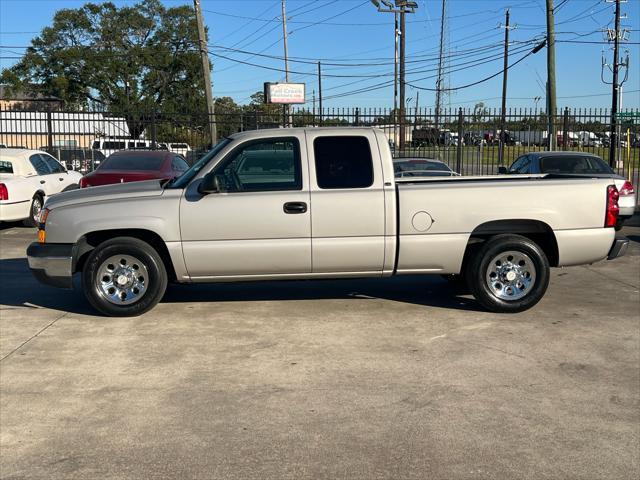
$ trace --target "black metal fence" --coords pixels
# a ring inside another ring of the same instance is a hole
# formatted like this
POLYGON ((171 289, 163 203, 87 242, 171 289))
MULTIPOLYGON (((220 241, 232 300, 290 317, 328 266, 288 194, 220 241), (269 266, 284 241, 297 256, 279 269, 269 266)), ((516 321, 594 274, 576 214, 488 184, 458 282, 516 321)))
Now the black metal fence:
MULTIPOLYGON (((294 107, 287 115, 281 107, 267 105, 254 105, 216 113, 215 122, 219 138, 239 131, 269 128, 336 126, 370 126, 380 128, 387 137, 394 156, 435 158, 444 161, 454 170, 464 175, 480 175, 495 174, 499 166, 509 166, 521 153, 549 149, 548 124, 552 121, 556 135, 551 139, 555 149, 581 151, 597 154, 609 162, 610 135, 610 115, 607 109, 564 109, 549 117, 546 112, 536 109, 511 109, 505 112, 505 129, 501 131, 501 111, 483 108, 441 110, 437 119, 434 110, 425 108, 407 108, 402 122, 395 110, 379 108, 331 108, 320 111, 294 107)), ((84 171, 92 170, 104 157, 117 150, 128 148, 149 148, 173 150, 183 155, 191 164, 211 147, 208 121, 215 121, 204 112, 123 112, 45 111, 0 110, 0 146, 46 149, 66 163, 69 168, 84 171)), ((640 111, 636 109, 620 113, 613 169, 632 180, 637 192, 640 185, 640 111)))

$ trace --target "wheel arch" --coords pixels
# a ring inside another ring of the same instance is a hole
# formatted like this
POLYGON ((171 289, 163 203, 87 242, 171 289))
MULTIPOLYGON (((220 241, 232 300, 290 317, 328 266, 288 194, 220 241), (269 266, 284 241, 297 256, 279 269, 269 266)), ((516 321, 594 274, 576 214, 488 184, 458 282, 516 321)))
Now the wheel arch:
POLYGON ((121 229, 100 230, 87 233, 80 238, 76 244, 75 263, 73 267, 73 273, 81 271, 91 251, 105 241, 118 237, 128 237, 137 239, 143 241, 153 247, 160 256, 164 264, 170 280, 176 280, 176 272, 168 249, 164 240, 155 232, 145 229, 135 229, 127 228, 121 229))
POLYGON ((498 220, 490 221, 480 224, 471 233, 465 251, 463 259, 463 267, 462 271, 464 271, 464 266, 472 255, 479 247, 484 242, 495 235, 506 234, 513 234, 520 235, 529 239, 537 244, 543 251, 547 257, 550 266, 554 267, 558 266, 559 260, 559 251, 557 241, 552 228, 544 222, 538 220, 526 219, 511 219, 507 220, 498 220))

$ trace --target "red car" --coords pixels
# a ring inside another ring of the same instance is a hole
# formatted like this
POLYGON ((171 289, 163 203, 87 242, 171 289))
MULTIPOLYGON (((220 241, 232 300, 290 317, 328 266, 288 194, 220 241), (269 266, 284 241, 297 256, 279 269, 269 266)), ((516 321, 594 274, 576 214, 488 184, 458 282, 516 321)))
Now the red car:
POLYGON ((104 160, 96 170, 82 177, 79 183, 80 188, 112 184, 157 179, 170 179, 182 175, 189 167, 183 157, 168 151, 150 151, 124 150, 113 153, 105 160, 104 160))

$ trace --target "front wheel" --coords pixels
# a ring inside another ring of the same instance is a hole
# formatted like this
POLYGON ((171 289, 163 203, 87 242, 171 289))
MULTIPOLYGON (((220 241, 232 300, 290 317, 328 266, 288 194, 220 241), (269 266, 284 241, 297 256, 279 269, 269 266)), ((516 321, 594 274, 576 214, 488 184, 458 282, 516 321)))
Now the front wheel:
POLYGON ((536 243, 525 237, 518 235, 498 235, 486 241, 468 264, 466 276, 473 295, 481 305, 491 311, 499 313, 514 313, 526 310, 535 305, 543 296, 548 286, 550 274, 548 259, 543 251, 536 243))
POLYGON ((134 316, 143 314, 155 306, 161 299, 165 292, 167 284, 167 272, 162 260, 154 248, 142 240, 126 237, 119 237, 103 242, 91 252, 83 268, 82 279, 84 293, 90 304, 100 312, 109 316, 134 316))

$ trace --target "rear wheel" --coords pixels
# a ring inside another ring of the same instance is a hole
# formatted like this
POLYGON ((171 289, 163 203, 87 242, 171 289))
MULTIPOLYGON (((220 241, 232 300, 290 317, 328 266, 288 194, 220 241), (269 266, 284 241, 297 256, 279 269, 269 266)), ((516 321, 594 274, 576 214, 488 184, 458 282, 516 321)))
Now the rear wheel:
POLYGON ((134 316, 143 314, 155 306, 163 297, 167 284, 167 273, 161 258, 153 247, 137 238, 119 237, 104 242, 92 251, 84 266, 82 277, 83 288, 86 298, 93 307, 108 316, 134 316))
POLYGON ((38 225, 39 217, 44 203, 43 198, 40 194, 36 194, 33 198, 31 203, 30 210, 30 217, 24 220, 24 224, 27 226, 33 226, 37 227, 38 225))
POLYGON ((536 243, 525 237, 517 235, 498 235, 486 241, 469 263, 467 267, 466 277, 473 295, 479 303, 490 311, 502 313, 513 313, 523 311, 535 305, 543 296, 548 286, 549 280, 549 264, 545 254, 536 243))

